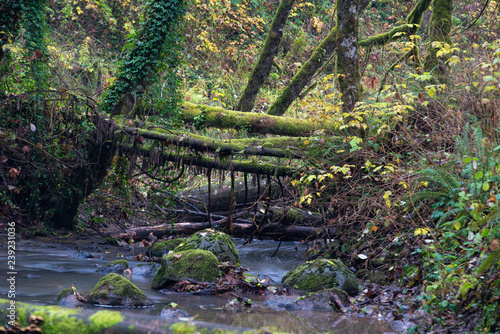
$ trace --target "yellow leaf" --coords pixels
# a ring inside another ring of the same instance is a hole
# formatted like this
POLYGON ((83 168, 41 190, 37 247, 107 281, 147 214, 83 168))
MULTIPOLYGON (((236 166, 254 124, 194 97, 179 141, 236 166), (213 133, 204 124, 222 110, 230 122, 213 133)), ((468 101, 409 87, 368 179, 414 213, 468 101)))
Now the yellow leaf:
POLYGON ((391 207, 391 203, 389 199, 389 198, 392 194, 392 192, 390 191, 386 191, 383 196, 384 200, 385 200, 386 204, 389 208, 391 207))
POLYGON ((461 224, 458 220, 454 225, 455 229, 458 230, 461 228, 461 224))
POLYGON ((406 182, 402 181, 398 184, 401 185, 405 188, 403 189, 407 189, 407 185, 406 182))
POLYGON ((415 230, 414 235, 416 236, 421 235, 425 235, 429 233, 429 229, 427 228, 419 228, 415 230))
POLYGON ((78 7, 77 5, 76 10, 79 15, 83 14, 83 12, 79 6, 78 7))

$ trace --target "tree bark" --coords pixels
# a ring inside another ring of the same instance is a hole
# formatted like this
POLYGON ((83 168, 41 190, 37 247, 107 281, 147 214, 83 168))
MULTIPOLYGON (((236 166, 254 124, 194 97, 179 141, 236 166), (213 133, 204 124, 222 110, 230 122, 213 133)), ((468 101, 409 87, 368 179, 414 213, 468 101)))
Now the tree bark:
POLYGON ((283 29, 286 23, 287 19, 294 4, 295 0, 281 0, 275 15, 269 32, 263 47, 248 83, 237 105, 236 110, 247 112, 252 111, 256 97, 261 87, 269 75, 278 48, 283 34, 283 29))
POLYGON ((437 57, 437 53, 441 48, 443 43, 451 44, 450 34, 452 26, 452 14, 453 0, 432 0, 432 12, 429 29, 429 41, 424 62, 424 71, 433 72, 438 81, 443 81, 447 72, 447 67, 446 62, 448 55, 437 57))
MULTIPOLYGON (((336 73, 340 91, 342 95, 341 99, 343 103, 342 108, 343 114, 349 114, 353 111, 361 93, 360 82, 360 77, 358 63, 358 0, 337 0, 337 24, 338 28, 337 39, 337 50, 336 73)), ((345 119, 346 124, 352 120, 352 116, 345 119)))
POLYGON ((135 102, 137 98, 151 82, 152 75, 156 73, 161 60, 163 49, 167 36, 177 29, 178 22, 182 20, 182 16, 184 13, 184 0, 170 0, 166 4, 162 1, 158 0, 159 2, 152 1, 146 8, 145 18, 135 38, 135 43, 125 54, 118 70, 116 79, 111 86, 107 89, 103 98, 102 110, 107 113, 114 115, 119 114, 129 114, 134 108, 135 102))
POLYGON ((167 130, 159 128, 152 130, 125 126, 121 126, 119 132, 132 136, 140 136, 144 138, 163 142, 163 144, 189 148, 201 153, 215 153, 225 156, 237 154, 263 156, 300 159, 302 156, 300 151, 308 149, 300 138, 288 137, 255 138, 243 139, 221 140, 194 134, 167 130))
POLYGON ((310 121, 292 118, 280 117, 256 113, 248 113, 224 109, 220 107, 197 105, 187 102, 186 101, 181 109, 181 116, 184 122, 196 124, 201 118, 204 122, 204 126, 209 127, 215 127, 221 129, 234 129, 238 130, 243 129, 256 133, 298 137, 312 135, 315 131, 320 130, 336 131, 337 125, 332 122, 327 122, 318 125, 310 121))
MULTIPOLYGON (((265 237, 277 240, 289 241, 296 240, 303 240, 309 238, 316 239, 321 238, 324 232, 328 232, 330 236, 335 234, 335 228, 327 228, 306 226, 284 225, 275 223, 271 224, 261 224, 258 228, 253 224, 240 223, 236 220, 233 227, 232 235, 238 237, 249 237, 251 234, 254 237, 265 237)), ((189 235, 209 227, 208 221, 202 223, 186 223, 164 224, 160 225, 131 228, 125 231, 111 232, 109 236, 119 239, 140 241, 149 237, 152 232, 157 238, 161 238, 172 235, 189 235)), ((212 224, 214 229, 221 226, 212 224)))
MULTIPOLYGON (((279 116, 283 115, 292 103, 299 97, 300 93, 320 67, 324 65, 326 61, 330 58, 337 46, 337 41, 338 25, 336 25, 314 51, 310 58, 308 59, 295 75, 289 85, 284 89, 276 100, 267 111, 267 114, 272 115, 279 116)), ((370 0, 362 0, 359 7, 364 11, 370 0)))
MULTIPOLYGON (((265 163, 257 161, 249 160, 228 161, 225 157, 211 158, 199 154, 177 153, 167 152, 155 152, 159 155, 160 163, 168 161, 188 166, 195 166, 213 169, 240 172, 254 174, 276 176, 284 177, 285 176, 292 176, 298 171, 298 167, 294 167, 286 165, 281 165, 274 163, 265 163)), ((150 149, 146 147, 140 147, 139 150, 140 154, 145 157, 149 157, 151 153, 150 149)), ((130 146, 122 145, 121 147, 123 151, 128 151, 132 153, 137 153, 136 149, 130 146)))
MULTIPOLYGON (((295 75, 290 83, 280 94, 276 100, 267 111, 267 114, 278 116, 283 115, 289 107, 300 95, 302 91, 307 84, 320 67, 330 58, 337 46, 337 32, 338 26, 335 26, 315 50, 309 59, 304 64, 295 75)), ((403 37, 404 35, 393 36, 399 32, 409 32, 413 35, 418 30, 423 14, 430 5, 431 0, 420 0, 409 15, 407 19, 408 24, 397 27, 386 33, 373 36, 358 42, 359 47, 367 47, 377 45, 383 45, 390 41, 403 37)), ((360 13, 364 10, 370 1, 368 0, 362 0, 359 5, 360 13)))

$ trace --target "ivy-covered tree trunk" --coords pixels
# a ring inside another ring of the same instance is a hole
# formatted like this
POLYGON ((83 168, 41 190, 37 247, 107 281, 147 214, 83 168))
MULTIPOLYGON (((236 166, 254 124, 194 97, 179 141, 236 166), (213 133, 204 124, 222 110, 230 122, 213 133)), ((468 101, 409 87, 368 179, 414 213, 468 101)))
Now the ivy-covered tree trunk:
MULTIPOLYGON (((291 104, 297 99, 304 88, 321 66, 331 57, 337 46, 337 24, 316 48, 311 56, 297 72, 290 83, 280 94, 276 100, 267 111, 268 114, 276 116, 280 116, 284 114, 291 104)), ((360 10, 364 10, 369 2, 369 0, 361 0, 359 6, 360 10)))
POLYGON ((429 41, 424 62, 424 71, 432 72, 439 81, 443 80, 447 72, 447 68, 446 64, 447 56, 438 57, 437 53, 443 45, 443 43, 451 44, 450 34, 452 26, 452 14, 453 0, 432 0, 432 12, 429 30, 429 41))
POLYGON ((236 110, 250 112, 253 108, 257 94, 270 73, 274 58, 283 35, 283 30, 295 0, 281 0, 273 20, 270 30, 263 47, 260 53, 259 58, 246 87, 237 105, 236 110))
POLYGON ((8 44, 9 40, 16 36, 18 32, 19 28, 19 22, 21 18, 22 12, 22 6, 20 0, 4 0, 0 7, 0 62, 2 61, 4 54, 3 45, 8 44))
POLYGON ((353 111, 361 93, 360 88, 360 77, 358 63, 358 0, 337 0, 337 24, 338 28, 337 37, 337 52, 336 73, 340 91, 342 95, 341 99, 343 103, 342 110, 344 114, 348 114, 353 111))
POLYGON ((145 19, 141 22, 141 27, 134 39, 131 46, 120 65, 116 76, 116 80, 107 90, 103 99, 103 110, 113 115, 120 114, 130 114, 145 89, 154 80, 154 75, 162 64, 162 56, 168 55, 168 69, 173 70, 179 61, 178 46, 180 40, 178 26, 185 11, 185 0, 156 0, 148 1, 145 13, 145 19), (168 44, 168 49, 163 47, 168 44))

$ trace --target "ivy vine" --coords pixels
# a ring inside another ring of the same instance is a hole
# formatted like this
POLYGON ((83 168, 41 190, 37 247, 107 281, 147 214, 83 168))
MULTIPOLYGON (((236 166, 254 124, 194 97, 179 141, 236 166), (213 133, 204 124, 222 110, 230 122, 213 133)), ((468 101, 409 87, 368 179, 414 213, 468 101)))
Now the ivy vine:
POLYGON ((167 83, 172 93, 169 100, 170 109, 175 108, 180 103, 181 98, 176 92, 180 82, 175 71, 181 60, 180 49, 181 39, 180 29, 181 20, 186 10, 184 0, 149 0, 146 4, 145 14, 137 32, 127 44, 124 58, 117 70, 116 79, 106 92, 103 98, 102 110, 110 114, 124 114, 125 103, 127 98, 135 99, 144 93, 145 88, 153 83, 155 79, 155 74, 164 69, 167 76, 167 83))

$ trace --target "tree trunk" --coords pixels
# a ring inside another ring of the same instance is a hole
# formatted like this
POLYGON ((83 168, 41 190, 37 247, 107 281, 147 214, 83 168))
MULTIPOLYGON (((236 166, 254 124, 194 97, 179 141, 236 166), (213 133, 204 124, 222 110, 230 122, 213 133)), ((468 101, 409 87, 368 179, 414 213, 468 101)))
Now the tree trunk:
MULTIPOLYGON (((213 169, 240 172, 254 174, 276 176, 293 176, 298 170, 298 168, 287 165, 280 165, 275 162, 265 163, 259 161, 249 160, 228 161, 227 157, 221 157, 213 158, 197 154, 167 152, 163 152, 155 152, 154 155, 158 155, 160 163, 168 161, 187 166, 195 166, 213 169)), ((150 157, 151 153, 151 149, 144 147, 140 147, 139 150, 141 155, 145 157, 150 157)), ((137 153, 137 150, 132 147, 121 145, 122 150, 131 152, 132 153, 137 153)))
MULTIPOLYGON (((280 94, 276 100, 267 111, 267 114, 271 115, 280 116, 284 114, 289 107, 299 96, 303 89, 320 67, 324 65, 326 61, 330 58, 337 46, 337 25, 336 25, 314 51, 311 56, 297 72, 290 83, 280 94)), ((370 1, 368 0, 361 0, 359 8, 363 11, 370 1)))
MULTIPOLYGON (((276 100, 267 111, 267 114, 278 116, 283 115, 292 103, 300 96, 301 92, 317 71, 330 58, 337 46, 337 30, 338 26, 335 26, 315 50, 311 56, 295 75, 290 83, 280 94, 276 100)), ((359 47, 367 47, 377 45, 384 45, 389 41, 396 40, 406 35, 394 35, 400 32, 406 32, 407 36, 416 33, 419 27, 423 14, 430 5, 431 0, 420 0, 407 18, 408 24, 399 26, 386 33, 373 36, 359 41, 359 47)), ((360 11, 364 10, 370 1, 368 0, 361 0, 359 6, 360 11)))
POLYGON ((443 56, 438 58, 436 53, 440 50, 444 43, 451 44, 450 34, 452 26, 452 10, 453 0, 432 0, 432 12, 429 30, 429 41, 424 62, 424 71, 428 72, 432 72, 439 81, 443 81, 447 72, 447 67, 446 62, 448 55, 443 56))
MULTIPOLYGON (((181 21, 184 13, 184 0, 171 0, 167 1, 155 0, 150 3, 146 8, 145 18, 142 23, 140 29, 135 37, 135 43, 125 54, 117 73, 116 79, 111 86, 107 89, 103 98, 102 110, 113 115, 120 114, 129 114, 134 108, 135 102, 145 89, 151 82, 152 75, 156 73, 161 61, 164 50, 163 46, 167 40, 167 36, 174 34, 178 27, 178 22, 181 21)), ((177 42, 172 37, 170 42, 174 44, 177 42)), ((175 63, 175 59, 170 59, 171 63, 175 63)))
POLYGON ((326 122, 318 125, 311 121, 291 118, 280 117, 256 113, 248 113, 237 111, 233 111, 214 106, 196 105, 185 101, 181 110, 182 120, 187 123, 197 124, 203 119, 203 125, 207 127, 215 127, 221 129, 234 129, 238 130, 243 129, 247 130, 253 133, 257 133, 299 137, 312 135, 316 130, 323 130, 336 131, 337 125, 333 122, 326 122))
MULTIPOLYGON (((341 99, 343 103, 342 108, 343 114, 349 114, 353 111, 361 93, 360 82, 360 77, 358 65, 358 0, 337 0, 337 24, 338 28, 337 39, 337 50, 336 73, 340 91, 342 95, 341 99)), ((349 116, 345 121, 346 124, 353 119, 349 116)))
MULTIPOLYGON (((312 240, 322 238, 324 232, 331 236, 335 235, 335 228, 327 228, 306 226, 284 225, 276 223, 270 224, 261 224, 257 228, 255 224, 239 223, 235 220, 233 227, 232 235, 236 237, 247 237, 252 236, 256 238, 259 237, 270 238, 276 240, 288 241, 310 239, 312 240)), ((130 228, 125 231, 111 232, 109 236, 120 239, 140 241, 148 238, 151 232, 158 238, 162 238, 166 236, 177 235, 189 235, 209 227, 208 221, 201 223, 185 223, 165 224, 153 226, 149 226, 130 228)), ((218 224, 213 224, 212 228, 219 228, 218 224)))
POLYGON ((308 149, 301 138, 289 137, 279 137, 257 138, 222 140, 209 137, 188 133, 170 131, 159 128, 154 130, 149 130, 125 126, 121 126, 119 132, 132 136, 140 136, 144 138, 158 141, 162 141, 164 145, 168 145, 172 144, 178 147, 183 147, 191 149, 201 153, 211 153, 226 156, 237 154, 299 159, 303 157, 300 151, 308 149))
POLYGON ((283 29, 286 23, 287 19, 294 4, 295 0, 281 0, 281 1, 277 9, 269 32, 263 47, 260 53, 259 58, 246 87, 237 105, 236 110, 247 112, 252 111, 257 94, 267 78, 271 70, 272 64, 283 34, 283 29))

